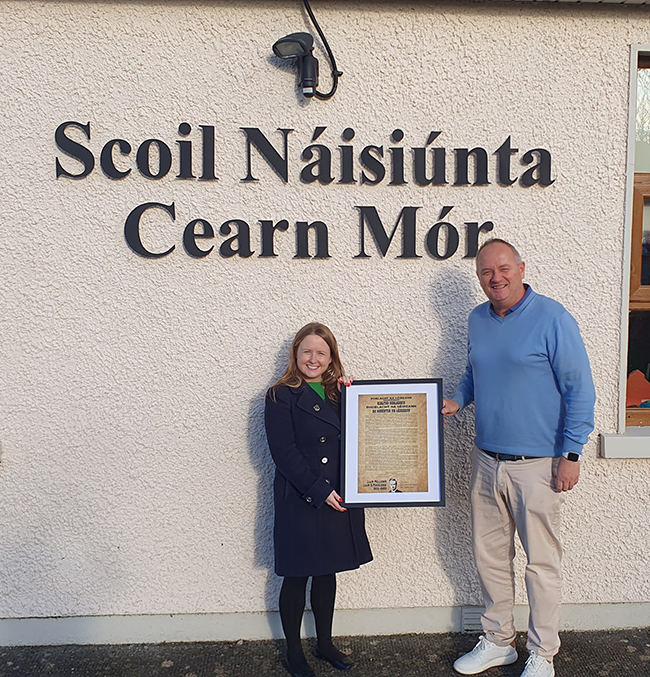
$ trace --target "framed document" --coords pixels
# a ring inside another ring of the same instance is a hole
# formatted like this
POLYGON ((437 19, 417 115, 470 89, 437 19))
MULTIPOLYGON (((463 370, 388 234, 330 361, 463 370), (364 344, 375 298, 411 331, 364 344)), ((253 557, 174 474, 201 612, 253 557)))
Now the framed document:
POLYGON ((375 380, 357 381, 342 390, 341 494, 345 505, 352 507, 444 506, 444 473, 442 409, 442 379, 423 379, 419 380, 375 380))

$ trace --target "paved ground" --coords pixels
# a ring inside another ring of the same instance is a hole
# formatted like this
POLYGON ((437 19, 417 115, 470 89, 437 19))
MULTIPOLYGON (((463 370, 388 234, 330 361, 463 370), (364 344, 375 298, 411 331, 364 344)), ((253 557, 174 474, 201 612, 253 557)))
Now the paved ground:
MULTIPOLYGON (((0 648, 0 677, 288 677, 281 664, 282 642, 268 641, 134 645, 33 647, 0 648)), ((457 634, 420 635, 338 638, 339 647, 352 655, 357 664, 349 673, 338 672, 322 661, 311 660, 318 677, 333 677, 348 674, 352 677, 457 677, 451 666, 456 657, 474 645, 477 636, 457 634)), ((556 661, 556 677, 650 677, 650 628, 641 630, 606 632, 571 632, 562 634, 563 648, 556 661)), ((487 677, 518 677, 523 669, 526 655, 523 635, 517 640, 521 658, 512 666, 492 669, 486 673, 487 677)), ((311 647, 311 640, 304 643, 311 647)))

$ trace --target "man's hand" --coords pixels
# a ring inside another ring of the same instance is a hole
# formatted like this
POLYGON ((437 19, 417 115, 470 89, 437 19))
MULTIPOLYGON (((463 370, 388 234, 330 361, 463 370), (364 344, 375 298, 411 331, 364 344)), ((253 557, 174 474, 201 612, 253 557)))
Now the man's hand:
POLYGON ((559 462, 557 467, 556 486, 557 493, 571 490, 577 483, 579 479, 580 469, 580 461, 574 462, 562 457, 559 462))
POLYGON ((453 400, 443 399, 443 407, 440 412, 445 416, 452 416, 456 414, 460 408, 458 404, 453 400))

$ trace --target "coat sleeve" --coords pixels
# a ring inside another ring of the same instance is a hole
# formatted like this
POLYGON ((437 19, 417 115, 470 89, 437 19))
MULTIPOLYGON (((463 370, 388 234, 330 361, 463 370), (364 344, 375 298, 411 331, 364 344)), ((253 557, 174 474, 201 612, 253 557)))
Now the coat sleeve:
POLYGON ((316 508, 320 508, 332 491, 332 486, 318 473, 311 469, 305 457, 300 451, 296 443, 295 428, 291 404, 291 395, 286 388, 280 387, 275 390, 275 401, 267 392, 265 408, 265 423, 267 438, 271 454, 278 470, 296 489, 305 500, 316 508))

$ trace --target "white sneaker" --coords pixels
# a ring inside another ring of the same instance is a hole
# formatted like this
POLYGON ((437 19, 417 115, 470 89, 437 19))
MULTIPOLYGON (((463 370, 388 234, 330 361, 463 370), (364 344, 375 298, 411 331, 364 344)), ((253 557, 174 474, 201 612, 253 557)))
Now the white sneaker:
MULTIPOLYGON (((495 644, 486 639, 484 636, 480 636, 479 641, 472 651, 462 656, 454 662, 453 667, 456 672, 465 675, 471 675, 480 673, 492 667, 507 665, 514 663, 518 657, 516 650, 513 646, 509 645, 502 647, 495 644)), ((531 673, 525 677, 532 677, 537 673, 531 673)), ((539 673, 541 677, 546 673, 539 673)))
POLYGON ((527 661, 526 666, 520 677, 554 677, 555 673, 554 669, 553 662, 547 660, 535 653, 531 652, 527 661))

